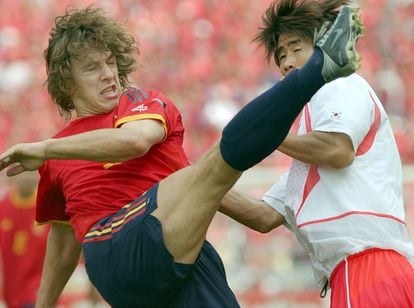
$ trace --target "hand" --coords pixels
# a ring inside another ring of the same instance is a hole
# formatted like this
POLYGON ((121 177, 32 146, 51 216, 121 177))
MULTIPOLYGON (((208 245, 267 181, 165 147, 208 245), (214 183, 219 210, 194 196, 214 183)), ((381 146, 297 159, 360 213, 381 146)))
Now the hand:
POLYGON ((33 171, 39 169, 44 163, 46 159, 45 150, 45 146, 44 142, 37 142, 35 143, 24 143, 15 145, 10 148, 2 154, 0 156, 0 171, 10 166, 11 166, 7 171, 7 176, 13 176, 21 173, 27 171, 33 171))

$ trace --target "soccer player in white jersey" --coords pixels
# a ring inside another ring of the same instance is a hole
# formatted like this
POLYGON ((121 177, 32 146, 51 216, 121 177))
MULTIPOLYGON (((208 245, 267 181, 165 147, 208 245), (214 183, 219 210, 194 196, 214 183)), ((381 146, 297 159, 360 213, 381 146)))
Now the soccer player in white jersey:
MULTIPOLYGON (((334 80, 321 88, 303 109, 298 135, 289 135, 278 149, 294 159, 290 170, 279 179, 260 201, 238 192, 230 192, 222 202, 221 212, 258 231, 267 232, 283 224, 292 231, 309 255, 316 277, 322 289, 321 296, 331 287, 331 307, 414 307, 414 248, 407 233, 404 215, 401 162, 387 114, 374 91, 362 77, 356 73, 347 77, 334 80)), ((257 37, 257 41, 265 47, 269 59, 274 58, 283 76, 304 65, 313 52, 314 29, 334 18, 339 6, 349 4, 347 0, 281 0, 272 3, 263 17, 264 25, 257 37)))

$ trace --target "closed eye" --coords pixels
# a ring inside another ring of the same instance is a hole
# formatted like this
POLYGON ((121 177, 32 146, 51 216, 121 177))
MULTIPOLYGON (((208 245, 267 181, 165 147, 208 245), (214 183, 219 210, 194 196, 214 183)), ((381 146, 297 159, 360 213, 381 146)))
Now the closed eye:
POLYGON ((109 65, 116 65, 116 57, 113 55, 112 55, 107 59, 106 63, 109 65))
POLYGON ((116 63, 115 59, 113 60, 111 60, 107 61, 107 64, 110 65, 116 65, 116 63))
POLYGON ((85 67, 85 71, 93 71, 98 67, 95 65, 87 65, 89 66, 85 67))

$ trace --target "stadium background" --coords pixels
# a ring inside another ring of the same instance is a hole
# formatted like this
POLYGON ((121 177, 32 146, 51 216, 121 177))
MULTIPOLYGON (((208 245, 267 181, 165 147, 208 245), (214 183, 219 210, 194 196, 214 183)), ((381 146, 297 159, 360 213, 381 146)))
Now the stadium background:
MULTIPOLYGON (((258 0, 103 0, 98 1, 40 0, 0 0, 0 152, 15 142, 30 141, 48 137, 65 124, 43 87, 46 75, 42 53, 47 45, 48 33, 56 15, 60 15, 67 5, 80 6, 95 4, 107 8, 111 15, 124 22, 140 43, 142 66, 134 76, 134 82, 141 87, 160 90, 172 98, 182 111, 186 130, 185 148, 191 160, 196 160, 219 136, 220 129, 240 107, 281 77, 274 63, 266 64, 263 50, 251 42, 260 25, 262 14, 270 1, 258 0)), ((414 239, 414 91, 414 0, 358 0, 367 32, 364 38, 357 43, 363 58, 360 72, 375 88, 390 116, 404 166, 404 181, 408 227, 414 239)), ((283 229, 264 235, 249 230, 218 214, 207 237, 219 250, 225 263, 230 284, 244 307, 328 307, 328 300, 320 300, 306 256, 290 233, 283 229)), ((259 197, 280 174, 289 167, 290 159, 282 154, 276 153, 248 172, 237 185, 259 197)), ((80 266, 65 291, 61 307, 88 307, 85 297, 85 273, 80 266)), ((0 174, 0 192, 6 179, 0 174)))

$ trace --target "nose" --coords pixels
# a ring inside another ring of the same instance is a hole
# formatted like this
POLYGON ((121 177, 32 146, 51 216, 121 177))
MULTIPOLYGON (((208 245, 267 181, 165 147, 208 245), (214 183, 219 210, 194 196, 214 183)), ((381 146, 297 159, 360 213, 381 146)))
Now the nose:
POLYGON ((104 65, 103 63, 102 70, 102 75, 103 79, 112 79, 114 77, 114 73, 109 65, 105 63, 104 65))
POLYGON ((297 64, 293 56, 287 55, 284 60, 283 63, 283 70, 287 73, 291 70, 295 69, 297 64))

